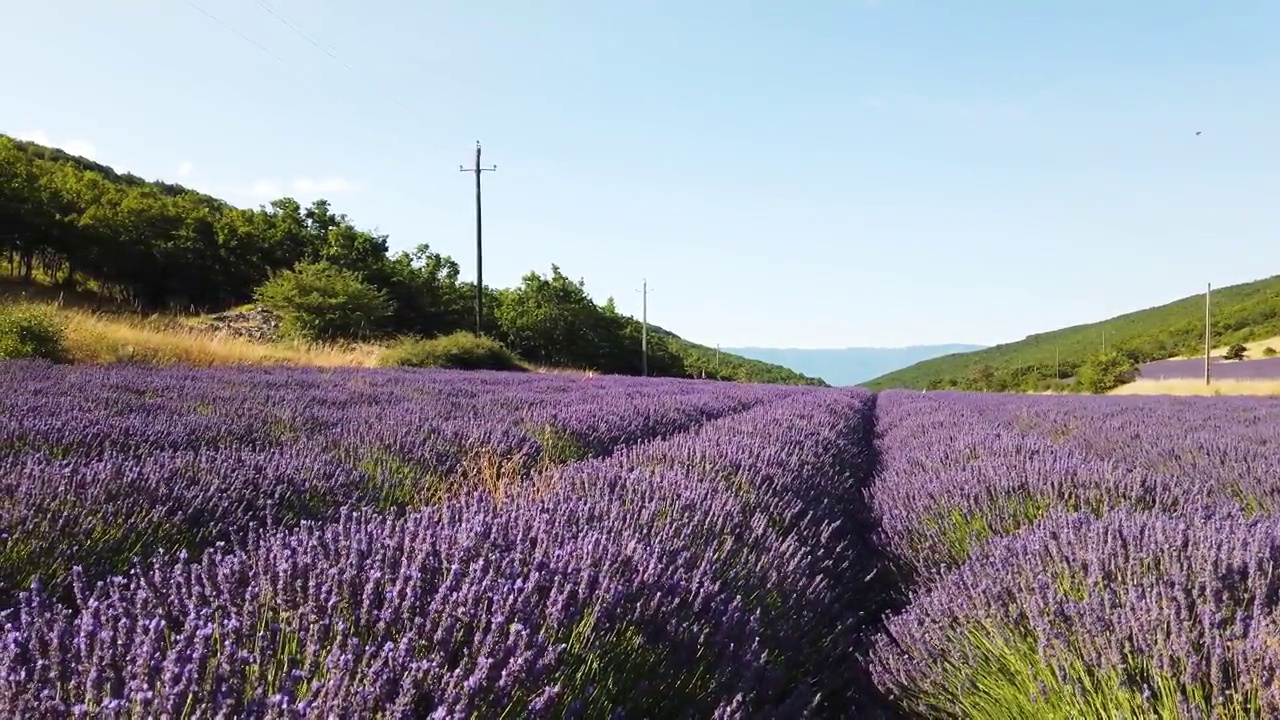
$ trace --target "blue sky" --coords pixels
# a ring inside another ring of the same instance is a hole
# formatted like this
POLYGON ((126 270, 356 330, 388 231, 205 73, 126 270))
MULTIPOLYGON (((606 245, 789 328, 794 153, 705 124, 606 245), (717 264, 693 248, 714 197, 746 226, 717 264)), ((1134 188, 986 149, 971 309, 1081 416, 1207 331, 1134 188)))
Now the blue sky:
POLYGON ((600 300, 612 294, 622 309, 639 315, 641 279, 650 280, 650 321, 706 344, 807 347, 886 346, 947 342, 993 343, 1105 317, 1280 271, 1280 42, 1280 2, 936 1, 886 0, 571 2, 350 0, 60 0, 7 4, 0 64, 9 69, 0 100, 0 131, 44 140, 147 177, 178 181, 249 207, 286 193, 305 201, 323 195, 361 226, 389 233, 395 250, 427 242, 474 274, 473 185, 457 171, 479 139, 499 172, 485 175, 486 283, 506 285, 556 262, 600 300), (282 17, 329 49, 326 53, 289 28, 282 17))

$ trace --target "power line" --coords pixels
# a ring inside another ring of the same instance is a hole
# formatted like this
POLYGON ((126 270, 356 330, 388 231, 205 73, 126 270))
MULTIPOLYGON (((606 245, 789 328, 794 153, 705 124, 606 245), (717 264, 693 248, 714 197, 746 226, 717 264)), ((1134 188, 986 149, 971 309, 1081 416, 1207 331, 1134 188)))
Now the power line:
POLYGON ((316 39, 307 33, 274 8, 265 0, 256 0, 257 4, 265 11, 274 17, 292 31, 300 36, 351 72, 355 73, 354 69, 337 55, 336 50, 327 45, 323 45, 316 39))
POLYGON ((193 8, 205 16, 225 29, 241 38, 243 40, 253 45, 261 51, 272 57, 282 64, 287 65, 289 64, 269 49, 210 13, 192 0, 187 0, 187 3, 193 8))
MULTIPOLYGON (((273 6, 266 0, 254 0, 257 5, 291 31, 309 43, 345 69, 358 79, 368 83, 367 79, 361 77, 359 72, 339 55, 333 46, 323 42, 308 33, 273 6)), ((393 95, 387 92, 386 99, 399 107, 407 113, 412 114, 412 110, 393 95)))

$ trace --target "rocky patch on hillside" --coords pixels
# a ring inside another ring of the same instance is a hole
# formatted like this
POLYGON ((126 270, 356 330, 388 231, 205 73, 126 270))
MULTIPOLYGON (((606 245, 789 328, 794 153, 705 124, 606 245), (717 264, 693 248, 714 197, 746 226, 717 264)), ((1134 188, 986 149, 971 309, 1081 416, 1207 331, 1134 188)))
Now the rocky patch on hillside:
POLYGON ((223 312, 212 315, 205 321, 204 326, 215 332, 260 342, 274 342, 281 339, 281 324, 278 316, 266 308, 254 307, 249 309, 223 312))

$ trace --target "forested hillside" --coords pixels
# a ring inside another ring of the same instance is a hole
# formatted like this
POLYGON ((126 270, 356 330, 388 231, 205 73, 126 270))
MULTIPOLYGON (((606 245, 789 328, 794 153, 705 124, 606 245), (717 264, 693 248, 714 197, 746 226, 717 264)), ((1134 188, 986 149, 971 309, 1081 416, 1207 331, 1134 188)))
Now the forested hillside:
MULTIPOLYGON (((409 335, 431 337, 474 328, 474 284, 461 279, 457 262, 423 244, 408 252, 390 253, 387 236, 361 230, 322 199, 305 207, 287 197, 256 209, 243 209, 179 185, 148 181, 64 152, 0 135, 0 258, 13 276, 49 278, 62 286, 88 289, 151 311, 210 312, 253 301, 256 289, 275 275, 301 265, 337 268, 380 293, 389 310, 369 332, 386 337, 409 335)), ((599 305, 588 296, 583 282, 570 280, 553 264, 550 274, 528 273, 517 288, 486 288, 486 331, 531 363, 637 375, 641 370, 641 328, 638 320, 618 313, 611 299, 599 305)), ((656 331, 649 341, 649 367, 651 374, 716 378, 736 381, 823 384, 781 367, 724 354, 716 364, 713 350, 656 331)))
MULTIPOLYGON (((1091 324, 1081 325, 1030 336, 1023 340, 968 353, 950 355, 925 361, 880 377, 863 385, 875 389, 899 387, 920 389, 955 388, 992 391, 1045 389, 1054 385, 1056 377, 1069 378, 1089 361, 1099 361, 1104 356, 1134 364, 1202 352, 1204 339, 1204 296, 1194 295, 1170 303, 1091 324)), ((1211 304, 1214 346, 1222 346, 1280 335, 1280 275, 1214 290, 1211 304)))

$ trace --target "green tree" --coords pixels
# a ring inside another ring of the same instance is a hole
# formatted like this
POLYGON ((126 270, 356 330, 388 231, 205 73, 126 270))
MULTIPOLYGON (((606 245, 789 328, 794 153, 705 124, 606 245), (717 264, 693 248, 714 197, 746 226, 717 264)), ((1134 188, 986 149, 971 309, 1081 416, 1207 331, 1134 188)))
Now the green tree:
POLYGON ((374 335, 382 329, 382 322, 392 309, 383 292, 366 283, 355 273, 324 262, 302 263, 292 269, 276 275, 258 289, 256 296, 260 303, 280 316, 283 330, 288 335, 314 340, 356 339, 374 335))
POLYGON ((428 245, 421 244, 411 252, 401 252, 383 264, 376 274, 373 282, 384 289, 395 306, 389 324, 394 331, 405 334, 431 336, 447 334, 463 329, 474 329, 472 299, 467 288, 459 282, 460 271, 457 262, 451 258, 432 251, 428 245))
POLYGON ((1082 393, 1103 394, 1132 381, 1136 376, 1138 370, 1137 366, 1130 358, 1119 352, 1098 353, 1083 363, 1077 371, 1075 387, 1082 393))
POLYGON ((506 345, 528 361, 550 365, 586 367, 596 366, 600 356, 600 336, 603 314, 586 293, 584 283, 571 281, 556 265, 552 265, 550 278, 534 272, 525 275, 520 286, 501 294, 494 315, 506 345))
POLYGON ((1227 360, 1244 360, 1247 356, 1247 350, 1246 346, 1240 343, 1234 343, 1227 350, 1223 357, 1227 360))
POLYGON ((1274 357, 1278 354, 1275 348, 1268 346, 1263 348, 1262 353, 1263 357, 1268 357, 1266 358, 1274 357))

